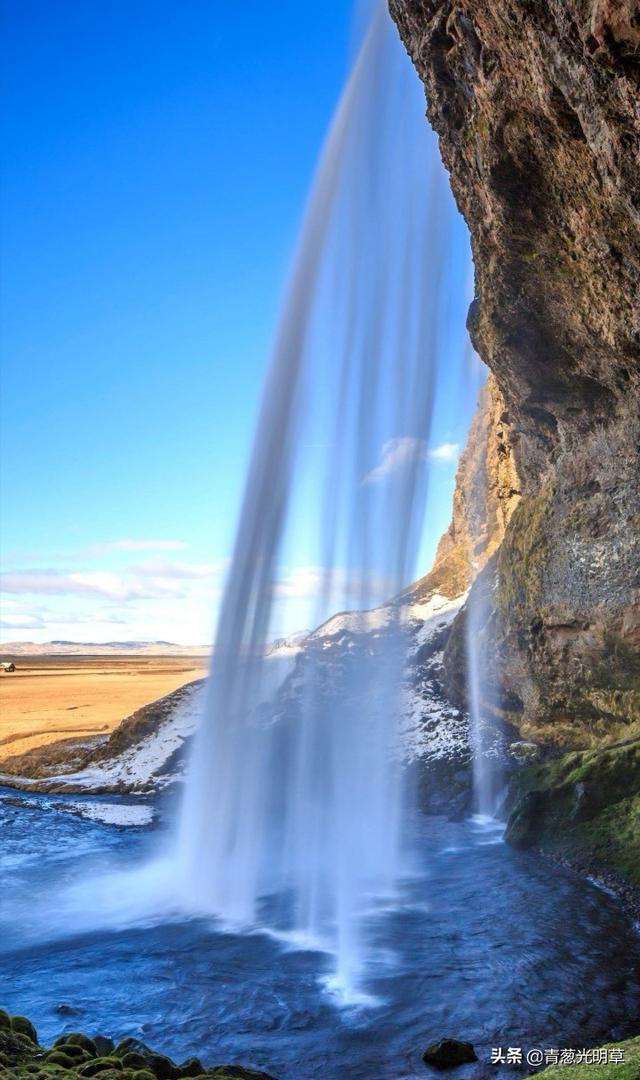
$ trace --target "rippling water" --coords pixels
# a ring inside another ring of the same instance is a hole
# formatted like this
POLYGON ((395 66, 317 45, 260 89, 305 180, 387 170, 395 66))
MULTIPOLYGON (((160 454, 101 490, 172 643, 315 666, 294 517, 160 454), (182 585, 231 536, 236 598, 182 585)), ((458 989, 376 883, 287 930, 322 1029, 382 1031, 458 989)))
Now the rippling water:
POLYGON ((208 1063, 235 1061, 266 1069, 282 1080, 404 1080, 431 1075, 420 1059, 427 1042, 444 1034, 472 1040, 482 1064, 459 1069, 455 1076, 484 1076, 492 1046, 580 1046, 632 1030, 640 1015, 640 943, 613 898, 571 874, 495 842, 497 836, 470 823, 451 824, 430 818, 417 825, 415 873, 393 909, 372 912, 367 927, 375 946, 365 985, 372 1002, 366 1007, 342 1007, 322 985, 333 964, 327 954, 295 949, 263 934, 241 935, 224 932, 211 921, 162 917, 127 929, 79 931, 63 901, 66 887, 81 880, 100 892, 100 872, 145 861, 163 842, 164 826, 132 831, 86 821, 55 809, 62 800, 46 797, 47 810, 0 804, 3 873, 0 970, 4 1005, 33 1018, 44 1041, 70 1029, 136 1036, 179 1059, 196 1052, 208 1063), (78 1011, 63 1017, 55 1009, 62 1003, 78 1011))

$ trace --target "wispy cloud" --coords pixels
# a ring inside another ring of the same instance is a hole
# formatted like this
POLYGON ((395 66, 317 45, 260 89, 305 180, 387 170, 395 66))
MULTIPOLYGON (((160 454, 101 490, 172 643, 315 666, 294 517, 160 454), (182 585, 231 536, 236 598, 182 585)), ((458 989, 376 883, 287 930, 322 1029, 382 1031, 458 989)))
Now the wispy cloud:
POLYGON ((138 564, 130 566, 122 572, 95 570, 22 569, 0 573, 0 592, 21 595, 90 596, 125 602, 129 601, 183 596, 191 582, 215 580, 227 567, 227 560, 209 563, 191 563, 158 558, 146 560, 138 564))
POLYGON ((19 594, 99 596, 122 601, 134 599, 147 599, 176 594, 176 589, 162 582, 155 581, 143 582, 131 576, 112 573, 104 571, 88 571, 64 572, 52 569, 19 570, 0 574, 0 591, 19 594))
POLYGON ((370 596, 385 596, 394 590, 394 583, 378 574, 364 574, 360 571, 355 572, 342 568, 329 569, 316 565, 306 565, 293 568, 275 584, 274 593, 276 599, 284 600, 318 598, 324 592, 334 597, 337 603, 347 602, 364 594, 370 596))
POLYGON ((145 539, 124 538, 91 545, 87 550, 94 555, 108 554, 114 552, 167 551, 183 550, 191 546, 187 542, 175 539, 145 539))
POLYGON ((383 445, 378 463, 364 478, 364 483, 375 483, 404 470, 420 462, 432 461, 437 462, 447 462, 456 460, 460 449, 458 444, 446 442, 432 448, 429 447, 425 440, 411 436, 400 436, 386 441, 383 445))
POLYGON ((152 577, 157 578, 193 580, 213 577, 226 569, 229 563, 228 559, 221 560, 209 563, 195 563, 157 558, 145 560, 130 567, 130 571, 134 574, 141 577, 152 577))

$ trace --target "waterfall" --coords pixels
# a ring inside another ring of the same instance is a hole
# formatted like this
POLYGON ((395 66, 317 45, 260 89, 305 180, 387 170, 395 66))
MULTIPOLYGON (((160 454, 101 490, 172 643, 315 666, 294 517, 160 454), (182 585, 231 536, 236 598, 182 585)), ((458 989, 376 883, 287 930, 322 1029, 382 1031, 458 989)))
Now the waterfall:
POLYGON ((489 441, 494 433, 488 425, 482 432, 483 449, 470 477, 467 498, 467 521, 471 540, 470 569, 475 578, 465 606, 465 636, 467 687, 473 779, 473 810, 479 823, 488 824, 493 823, 501 788, 501 773, 496 745, 497 733, 492 711, 497 697, 497 689, 488 651, 495 632, 492 592, 493 576, 487 564, 492 517, 489 488, 489 441))
POLYGON ((367 956, 366 912, 393 895, 402 866, 403 776, 394 739, 405 654, 402 608, 378 608, 415 576, 428 490, 431 421, 438 369, 451 368, 464 354, 464 309, 468 260, 467 236, 454 207, 434 136, 425 121, 422 90, 382 2, 374 8, 328 134, 311 191, 274 344, 217 631, 204 717, 194 741, 180 823, 180 876, 189 904, 236 927, 270 927, 334 953, 338 983, 349 990, 362 984, 367 956), (297 611, 316 626, 334 611, 361 611, 348 642, 339 648, 340 620, 307 639, 285 688, 276 693, 267 642, 289 629, 297 611))
POLYGON ((466 619, 465 624, 466 640, 468 700, 471 739, 473 780, 473 811, 482 822, 493 818, 496 801, 495 781, 496 774, 491 754, 491 737, 488 728, 486 711, 489 692, 486 663, 481 646, 482 637, 489 615, 488 605, 481 589, 471 590, 466 606, 466 619))

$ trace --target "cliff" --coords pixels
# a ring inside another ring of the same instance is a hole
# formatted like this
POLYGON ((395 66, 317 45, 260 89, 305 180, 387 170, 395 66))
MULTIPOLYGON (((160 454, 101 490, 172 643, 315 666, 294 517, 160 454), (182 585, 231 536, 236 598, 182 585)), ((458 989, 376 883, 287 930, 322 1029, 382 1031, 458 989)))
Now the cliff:
MULTIPOLYGON (((501 0, 389 0, 390 10, 426 90, 428 118, 437 133, 455 197, 470 230, 475 268, 475 296, 467 319, 474 345, 492 372, 503 402, 502 435, 510 450, 522 497, 505 524, 502 542, 476 578, 473 589, 483 590, 489 616, 480 632, 486 670, 493 673, 494 700, 490 704, 532 747, 539 761, 517 772, 510 787, 508 839, 520 846, 537 847, 613 884, 639 910, 640 660, 640 9, 632 0, 501 0)), ((455 700, 464 698, 464 608, 453 626, 444 656, 444 685, 455 700)), ((442 567, 457 549, 455 520, 440 552, 442 567)))
POLYGON ((457 469, 450 525, 439 541, 432 567, 426 575, 410 587, 402 596, 409 602, 423 602, 436 593, 451 599, 460 596, 469 587, 477 572, 482 569, 503 541, 507 525, 520 499, 520 484, 510 438, 509 415, 494 376, 490 374, 480 393, 478 404, 457 469))
POLYGON ((390 0, 390 9, 427 92, 428 116, 437 132, 455 197, 471 231, 475 269, 475 295, 468 322, 476 349, 493 372, 506 407, 509 435, 523 496, 509 524, 496 563, 499 674, 511 717, 526 734, 570 746, 621 737, 637 730, 640 714, 640 408, 640 28, 636 5, 598 0, 507 0, 497 5, 484 0, 390 0))

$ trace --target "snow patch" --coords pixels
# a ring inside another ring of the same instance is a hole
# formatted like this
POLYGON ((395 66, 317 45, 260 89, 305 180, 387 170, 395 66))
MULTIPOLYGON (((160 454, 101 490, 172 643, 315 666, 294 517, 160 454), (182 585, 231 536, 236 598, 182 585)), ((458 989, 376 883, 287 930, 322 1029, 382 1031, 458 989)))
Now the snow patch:
POLYGON ((124 788, 128 790, 142 790, 152 785, 157 791, 175 779, 175 774, 162 775, 162 771, 168 762, 181 748, 188 737, 195 731, 201 714, 204 697, 204 687, 200 684, 187 693, 175 708, 170 717, 161 723, 157 729, 118 757, 107 759, 80 771, 48 778, 49 782, 83 788, 87 791, 108 788, 124 788))
POLYGON ((143 827, 151 824, 155 816, 154 808, 145 804, 136 805, 119 803, 93 802, 85 802, 76 801, 67 803, 57 803, 54 808, 72 813, 88 820, 105 824, 126 827, 143 827))

